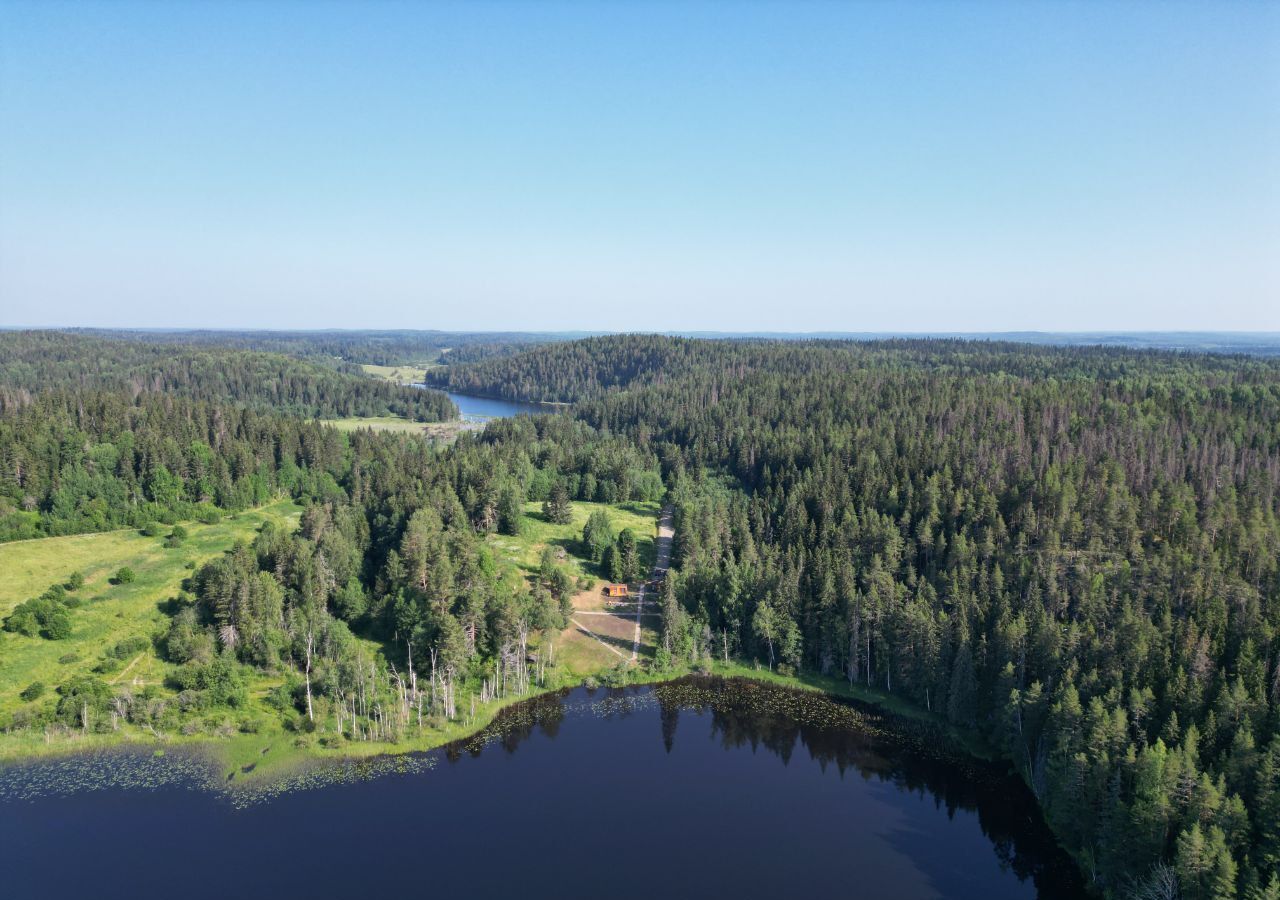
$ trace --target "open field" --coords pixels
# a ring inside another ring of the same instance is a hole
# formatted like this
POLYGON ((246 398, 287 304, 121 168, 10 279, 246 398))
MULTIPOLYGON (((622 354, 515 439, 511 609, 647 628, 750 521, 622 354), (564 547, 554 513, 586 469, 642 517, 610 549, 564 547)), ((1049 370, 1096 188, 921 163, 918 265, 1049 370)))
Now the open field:
POLYGON ((459 434, 465 431, 483 430, 484 424, 458 421, 424 423, 411 421, 402 417, 353 417, 340 419, 321 420, 323 424, 329 425, 341 431, 348 432, 366 429, 381 431, 414 434, 436 441, 448 442, 456 439, 459 434))
POLYGON ((584 574, 596 578, 602 576, 591 563, 580 555, 584 552, 581 542, 584 527, 593 510, 604 509, 609 515, 615 534, 630 527, 636 535, 638 549, 646 570, 652 566, 655 552, 654 543, 659 504, 637 502, 618 505, 573 501, 573 522, 564 525, 552 524, 543 518, 540 502, 525 503, 523 531, 518 537, 503 535, 489 535, 488 542, 499 558, 517 564, 527 575, 538 571, 543 549, 549 546, 564 551, 564 562, 574 577, 584 574))
POLYGON ((368 374, 374 377, 400 384, 412 384, 421 383, 424 379, 426 369, 437 367, 437 364, 406 365, 398 366, 384 366, 368 364, 362 364, 361 368, 368 374))
POLYGON ((409 433, 426 434, 427 423, 417 422, 401 417, 389 417, 353 417, 349 418, 321 420, 323 424, 331 426, 341 431, 348 432, 364 429, 409 433))
MULTIPOLYGON (((0 545, 0 615, 7 615, 15 606, 78 571, 85 576, 85 584, 71 596, 82 605, 71 611, 72 637, 58 641, 0 631, 0 712, 8 712, 24 703, 17 694, 36 680, 52 689, 72 676, 89 673, 103 662, 105 655, 123 639, 139 635, 148 638, 168 626, 163 604, 178 593, 182 580, 190 575, 193 568, 231 547, 236 540, 249 540, 265 521, 294 524, 301 510, 292 501, 281 501, 262 508, 237 514, 213 525, 187 524, 189 537, 179 548, 165 549, 162 537, 147 537, 134 530, 23 541, 0 545), (124 565, 136 572, 136 581, 112 586, 109 578, 124 565)), ((150 646, 118 661, 118 668, 97 675, 110 683, 153 683, 163 680, 166 665, 150 646)))

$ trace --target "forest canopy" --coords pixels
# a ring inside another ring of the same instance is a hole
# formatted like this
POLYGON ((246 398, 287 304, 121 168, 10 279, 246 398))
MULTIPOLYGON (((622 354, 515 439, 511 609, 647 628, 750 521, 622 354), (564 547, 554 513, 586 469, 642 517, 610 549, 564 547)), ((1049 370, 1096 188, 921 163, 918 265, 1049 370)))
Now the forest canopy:
MULTIPOLYGON (((283 493, 305 505, 298 532, 270 528, 195 572, 163 643, 179 673, 169 695, 128 713, 165 728, 203 708, 238 708, 247 671, 286 673, 281 712, 352 740, 391 740, 431 714, 453 720, 465 698, 529 689, 546 668, 533 639, 564 627, 568 581, 552 556, 528 579, 509 579, 484 536, 518 533, 525 503, 569 522, 574 504, 665 500, 676 509, 675 557, 662 589, 661 641, 651 668, 672 673, 732 659, 789 675, 845 681, 905 702, 976 737, 1022 775, 1056 834, 1100 892, 1121 897, 1151 878, 1176 877, 1183 897, 1272 897, 1280 888, 1280 361, 1252 357, 945 340, 851 341, 711 341, 636 335, 543 344, 431 370, 433 385, 497 397, 573 403, 560 414, 500 420, 443 448, 408 435, 338 432, 309 419, 318 409, 395 401, 400 395, 347 384, 348 373, 251 349, 157 349, 148 343, 20 332, 0 341, 0 538, 65 533, 246 508, 283 493), (385 668, 374 666, 367 639, 383 645, 385 668)), ((584 556, 620 579, 639 576, 634 537, 596 516, 579 529, 584 556)), ((47 715, 74 724, 115 702, 108 686, 78 679, 46 703, 47 715)), ((25 641, 57 639, 65 597, 52 589, 23 611, 13 630, 25 641)))

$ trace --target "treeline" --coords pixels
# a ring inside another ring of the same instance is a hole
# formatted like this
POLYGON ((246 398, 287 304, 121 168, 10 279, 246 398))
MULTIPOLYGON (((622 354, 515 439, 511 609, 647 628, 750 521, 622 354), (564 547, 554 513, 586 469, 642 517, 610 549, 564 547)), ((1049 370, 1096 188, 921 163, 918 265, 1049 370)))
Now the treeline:
POLYGON ((612 390, 658 382, 664 375, 682 372, 697 364, 699 354, 715 344, 651 335, 601 337, 550 344, 515 354, 484 359, 471 365, 458 365, 427 371, 427 383, 443 389, 504 399, 549 402, 572 402, 599 397, 612 390))
MULTIPOLYGON (((668 581, 662 659, 746 658, 790 671, 832 674, 901 695, 959 725, 977 728, 1019 768, 1060 838, 1103 891, 1119 895, 1162 864, 1174 867, 1184 897, 1273 896, 1280 886, 1280 366, 1255 360, 1109 350, 1031 348, 956 342, 892 342, 869 345, 719 344, 677 378, 579 405, 577 416, 658 455, 677 502, 677 570, 668 581)), ((639 338, 638 356, 663 339, 639 338)), ((601 357, 631 358, 616 346, 601 357)), ((549 359, 558 347, 530 352, 549 359)))
POLYGON ((458 410, 442 392, 405 387, 273 353, 219 349, 189 349, 168 344, 113 340, 50 331, 0 332, 0 416, 43 391, 62 389, 120 390, 134 395, 146 392, 178 395, 200 400, 241 404, 304 417, 401 416, 416 421, 440 421, 456 418, 458 410))
POLYGON ((331 498, 342 493, 334 475, 345 472, 345 445, 338 433, 315 422, 263 412, 253 408, 147 392, 134 396, 125 392, 68 390, 44 392, 0 415, 0 541, 97 531, 162 521, 167 523, 256 506, 283 492, 303 500, 331 498))
POLYGON ((449 363, 457 353, 471 361, 520 347, 563 338, 567 335, 521 332, 459 332, 395 330, 285 331, 180 329, 176 330, 70 329, 71 333, 124 341, 194 347, 263 351, 327 363, 344 362, 394 366, 432 362, 449 363))
POLYGON ((678 382, 694 374, 714 395, 753 371, 804 375, 851 369, 898 371, 905 369, 1037 379, 1099 378, 1118 380, 1193 371, 1199 374, 1266 370, 1266 363, 1247 358, 1201 354, 1140 354, 1130 350, 1072 347, 1038 347, 1015 343, 945 339, 903 339, 876 341, 809 340, 769 341, 759 339, 705 340, 643 334, 606 336, 537 346, 514 354, 427 372, 428 383, 444 389, 505 399, 573 403, 598 399, 613 393, 678 382))

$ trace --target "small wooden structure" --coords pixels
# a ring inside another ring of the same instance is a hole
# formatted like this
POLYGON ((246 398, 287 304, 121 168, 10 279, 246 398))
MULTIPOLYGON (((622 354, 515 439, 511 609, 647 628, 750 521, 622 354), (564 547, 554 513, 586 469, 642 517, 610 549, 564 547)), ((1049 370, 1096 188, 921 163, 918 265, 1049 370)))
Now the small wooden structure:
POLYGON ((606 597, 627 597, 629 593, 628 585, 624 583, 611 583, 606 585, 605 590, 606 597))

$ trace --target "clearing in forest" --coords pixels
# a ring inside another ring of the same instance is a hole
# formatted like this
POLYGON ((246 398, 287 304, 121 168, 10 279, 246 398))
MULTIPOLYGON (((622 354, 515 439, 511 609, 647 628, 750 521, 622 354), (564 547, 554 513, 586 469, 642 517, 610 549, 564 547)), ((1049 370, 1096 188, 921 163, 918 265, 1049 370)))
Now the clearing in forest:
MULTIPOLYGON (((614 604, 603 597, 604 573, 591 562, 582 540, 584 526, 594 510, 604 509, 616 534, 629 527, 636 535, 639 554, 646 572, 654 566, 656 551, 655 538, 659 508, 657 503, 635 502, 614 505, 574 501, 572 522, 562 525, 549 522, 542 515, 540 502, 526 503, 522 533, 518 536, 490 535, 487 542, 501 560, 514 564, 527 578, 537 577, 544 549, 550 546, 556 553, 558 562, 575 580, 582 579, 587 586, 573 596, 574 615, 568 627, 556 638, 555 657, 557 663, 580 677, 631 662, 635 645, 636 602, 634 597, 614 604)), ((651 654, 656 644, 657 616, 642 617, 640 653, 651 654)))

